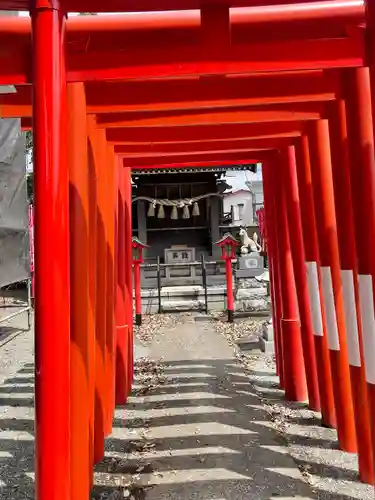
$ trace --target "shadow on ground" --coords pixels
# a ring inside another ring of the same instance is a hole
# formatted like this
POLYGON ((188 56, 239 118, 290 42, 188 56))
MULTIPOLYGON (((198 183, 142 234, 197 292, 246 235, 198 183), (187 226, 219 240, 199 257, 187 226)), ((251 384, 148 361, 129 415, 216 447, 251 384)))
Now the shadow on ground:
POLYGON ((0 386, 0 496, 1 500, 26 500, 35 498, 34 483, 34 393, 33 385, 34 381, 32 364, 25 364, 15 377, 6 379, 0 386))
MULTIPOLYGON (((138 476, 132 490, 135 500, 175 499, 200 500, 298 499, 355 500, 359 496, 339 495, 326 491, 313 491, 305 481, 286 450, 284 440, 275 430, 248 377, 234 359, 208 359, 171 361, 162 363, 166 383, 149 390, 146 394, 138 395, 136 390, 128 405, 117 410, 112 436, 106 442, 107 457, 96 468, 96 480, 103 475, 110 476, 106 484, 95 484, 92 497, 96 500, 122 498, 116 495, 120 478, 126 475, 138 476), (137 440, 147 444, 141 452, 137 451, 137 440), (115 471, 108 475, 108 464, 115 471)), ((16 376, 7 379, 0 386, 0 499, 5 500, 30 500, 34 498, 34 479, 33 364, 24 364, 16 376)), ((356 474, 344 467, 318 464, 313 461, 298 464, 303 467, 308 466, 314 474, 328 478, 340 477, 353 482, 357 480, 356 474)), ((333 447, 334 442, 305 436, 303 445, 312 448, 333 447)), ((267 386, 269 397, 282 402, 282 393, 271 385, 267 386)), ((301 419, 303 424, 309 425, 309 421, 301 419)))
MULTIPOLYGON (((115 467, 114 478, 143 468, 139 483, 148 486, 145 499, 194 499, 237 500, 283 498, 298 498, 302 499, 323 498, 327 500, 353 500, 358 497, 315 491, 307 484, 285 448, 285 441, 272 427, 269 414, 265 411, 242 368, 232 359, 220 360, 205 359, 162 363, 167 383, 153 389, 144 397, 134 396, 125 410, 119 410, 115 419, 113 436, 107 441, 107 449, 112 462, 117 456, 118 463, 115 467), (142 425, 145 430, 145 438, 151 447, 151 452, 137 455, 132 452, 133 435, 125 439, 121 435, 126 425, 128 432, 136 432, 142 425)), ((310 462, 302 465, 312 467, 313 473, 326 477, 338 477, 336 467, 324 466, 310 462)), ((333 447, 334 443, 305 437, 304 444, 309 447, 333 447)), ((113 492, 117 487, 99 486, 94 489, 93 498, 99 499, 101 494, 113 492)), ((357 481, 356 474, 343 468, 339 471, 344 480, 357 481)), ((108 471, 106 462, 97 467, 98 476, 108 471)), ((271 396, 276 400, 282 400, 282 393, 276 389, 271 396)))

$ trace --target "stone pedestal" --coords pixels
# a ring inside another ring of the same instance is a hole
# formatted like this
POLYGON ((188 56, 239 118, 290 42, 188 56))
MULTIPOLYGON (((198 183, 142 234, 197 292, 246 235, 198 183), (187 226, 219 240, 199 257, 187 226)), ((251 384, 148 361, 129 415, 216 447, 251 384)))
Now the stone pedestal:
POLYGON ((236 285, 236 293, 235 297, 236 301, 236 312, 254 312, 269 311, 270 307, 270 300, 267 294, 267 290, 263 283, 260 282, 254 278, 238 278, 236 285))
POLYGON ((236 270, 236 278, 251 278, 263 274, 264 270, 264 260, 263 256, 262 256, 257 253, 251 253, 249 254, 240 256, 238 260, 239 265, 239 269, 236 270))
POLYGON ((270 355, 274 354, 275 350, 274 345, 274 334, 273 325, 268 322, 267 322, 263 324, 262 335, 260 339, 260 346, 262 351, 266 354, 270 355))
MULTIPOLYGON (((180 264, 192 262, 195 262, 195 248, 188 247, 182 246, 175 246, 169 249, 165 249, 164 253, 165 263, 168 264, 180 264)), ((166 266, 166 278, 171 278, 175 276, 179 276, 183 275, 190 278, 195 278, 196 274, 196 270, 195 266, 180 266, 172 267, 166 266)))

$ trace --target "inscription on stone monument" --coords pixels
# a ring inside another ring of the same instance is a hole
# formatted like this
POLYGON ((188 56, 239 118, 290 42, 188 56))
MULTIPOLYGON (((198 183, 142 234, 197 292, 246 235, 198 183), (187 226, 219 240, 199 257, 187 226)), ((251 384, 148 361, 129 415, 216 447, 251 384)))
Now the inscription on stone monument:
POLYGON ((262 256, 257 253, 253 253, 255 254, 251 254, 244 256, 240 256, 238 260, 239 264, 239 269, 236 270, 236 276, 239 278, 253 277, 261 275, 264 271, 264 260, 263 256, 262 256))
MULTIPOLYGON (((172 247, 164 250, 165 254, 165 264, 172 264, 177 263, 179 264, 184 263, 195 262, 195 248, 183 247, 172 247)), ((167 266, 166 269, 166 277, 168 278, 180 276, 195 277, 195 266, 179 266, 175 268, 167 266)))

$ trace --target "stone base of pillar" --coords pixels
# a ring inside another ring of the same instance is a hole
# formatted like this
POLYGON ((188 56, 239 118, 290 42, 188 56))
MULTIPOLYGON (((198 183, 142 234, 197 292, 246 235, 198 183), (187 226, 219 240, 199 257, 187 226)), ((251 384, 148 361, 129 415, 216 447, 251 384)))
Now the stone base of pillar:
POLYGON ((261 351, 268 355, 274 354, 275 350, 274 343, 274 333, 273 326, 267 322, 263 324, 262 335, 259 340, 260 340, 260 345, 261 351))
POLYGON ((227 312, 228 318, 228 322, 233 323, 234 321, 234 311, 228 309, 227 312))

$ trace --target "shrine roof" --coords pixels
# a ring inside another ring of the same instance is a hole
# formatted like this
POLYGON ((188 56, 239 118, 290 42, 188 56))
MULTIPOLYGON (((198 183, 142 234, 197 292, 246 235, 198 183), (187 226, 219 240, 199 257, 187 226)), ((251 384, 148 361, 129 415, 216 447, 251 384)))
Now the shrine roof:
POLYGON ((228 191, 224 193, 224 197, 231 196, 240 193, 250 193, 252 192, 248 189, 236 189, 238 190, 228 191))
POLYGON ((169 168, 168 167, 162 168, 133 169, 132 170, 132 176, 146 175, 150 175, 164 173, 171 173, 175 174, 188 173, 213 172, 240 171, 249 171, 255 172, 257 167, 257 163, 251 164, 240 164, 226 165, 190 167, 191 166, 185 166, 169 168))

